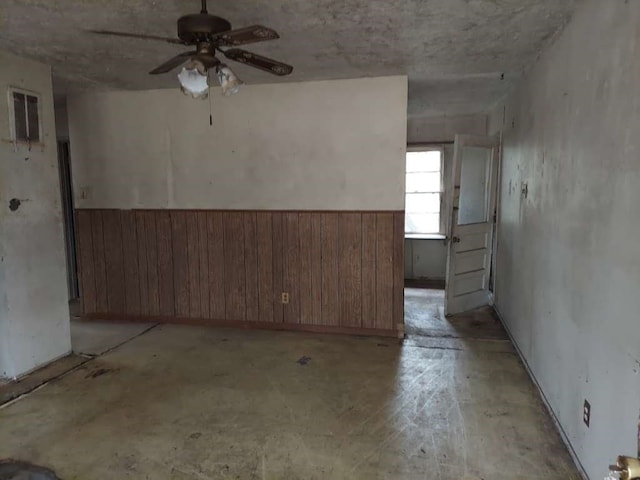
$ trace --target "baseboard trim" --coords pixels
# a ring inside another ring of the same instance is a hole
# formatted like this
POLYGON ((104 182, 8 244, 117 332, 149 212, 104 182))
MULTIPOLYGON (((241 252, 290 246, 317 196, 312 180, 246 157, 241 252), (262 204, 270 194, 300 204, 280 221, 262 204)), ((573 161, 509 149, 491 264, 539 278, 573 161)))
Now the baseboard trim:
POLYGON ((508 335, 524 367, 535 386, 548 412, 552 419, 557 430, 560 434, 562 440, 569 452, 580 474, 584 480, 590 480, 588 475, 568 437, 538 381, 510 330, 497 306, 494 303, 493 307, 497 316, 508 335))
POLYGON ((282 323, 251 321, 238 321, 200 318, 180 317, 148 316, 103 313, 93 313, 79 316, 82 321, 107 321, 117 323, 135 322, 140 323, 155 323, 188 325, 245 329, 304 332, 326 334, 334 334, 360 336, 389 337, 398 338, 399 330, 378 329, 337 326, 282 323))

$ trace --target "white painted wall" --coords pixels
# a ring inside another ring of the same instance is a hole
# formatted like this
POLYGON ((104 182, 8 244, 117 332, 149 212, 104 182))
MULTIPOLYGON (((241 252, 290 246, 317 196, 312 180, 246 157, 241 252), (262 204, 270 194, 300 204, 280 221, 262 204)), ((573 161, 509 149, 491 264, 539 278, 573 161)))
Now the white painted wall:
POLYGON ((209 103, 186 98, 178 88, 137 92, 115 92, 77 96, 67 99, 76 203, 77 208, 206 208, 231 209, 404 210, 404 159, 406 140, 407 80, 404 76, 390 77, 264 85, 247 85, 235 96, 227 98, 213 91, 213 128, 209 124, 209 103))
POLYGON ((619 0, 586 0, 562 35, 541 58, 506 104, 506 123, 502 126, 503 103, 498 105, 490 123, 490 131, 505 130, 497 266, 497 305, 508 327, 590 479, 602 479, 617 454, 638 455, 638 422, 640 407, 640 147, 640 2, 619 0), (591 428, 581 422, 584 398, 591 402, 591 428), (528 183, 528 196, 521 194, 523 185, 528 183))
POLYGON ((0 377, 16 377, 70 351, 69 313, 67 301, 66 272, 59 185, 56 139, 50 68, 0 51, 0 297, 0 377), (11 141, 7 90, 11 85, 39 93, 41 98, 42 145, 33 145, 30 151, 26 145, 14 145, 11 141), (8 206, 11 198, 17 198, 22 202, 17 211, 10 211, 8 206))
POLYGON ((468 134, 485 135, 487 127, 487 115, 432 116, 410 115, 407 120, 407 140, 409 144, 414 143, 433 143, 452 142, 456 134, 468 134))
POLYGON ((446 276, 446 268, 447 244, 445 240, 437 239, 405 239, 405 278, 410 279, 424 279, 444 281, 446 276))

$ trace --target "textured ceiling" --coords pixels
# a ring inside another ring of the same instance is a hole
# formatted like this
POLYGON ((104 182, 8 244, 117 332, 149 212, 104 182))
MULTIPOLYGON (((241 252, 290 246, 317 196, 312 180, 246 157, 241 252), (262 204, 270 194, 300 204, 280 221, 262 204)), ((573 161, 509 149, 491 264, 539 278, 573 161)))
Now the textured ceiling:
MULTIPOLYGON (((279 40, 244 47, 250 50, 294 65, 294 74, 283 79, 229 61, 239 76, 248 83, 266 83, 401 74, 409 75, 409 115, 434 115, 484 112, 509 90, 513 83, 563 25, 581 0, 209 0, 209 12, 230 20, 234 28, 260 23, 275 29, 282 35, 279 40)), ((85 33, 84 29, 107 29, 175 36, 175 22, 180 15, 199 12, 199 0, 1 0, 0 5, 0 47, 51 64, 54 72, 54 85, 57 93, 71 93, 93 89, 147 89, 176 86, 175 75, 149 76, 146 72, 185 48, 179 45, 142 40, 106 37, 85 33)))

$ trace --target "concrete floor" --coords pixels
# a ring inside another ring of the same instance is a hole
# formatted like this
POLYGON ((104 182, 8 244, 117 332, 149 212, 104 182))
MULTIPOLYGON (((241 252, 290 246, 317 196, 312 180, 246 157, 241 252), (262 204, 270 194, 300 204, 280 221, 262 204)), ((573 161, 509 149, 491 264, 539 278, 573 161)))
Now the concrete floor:
POLYGON ((495 340, 509 341, 508 336, 492 307, 486 307, 447 318, 444 314, 444 290, 438 289, 406 288, 405 293, 405 330, 408 336, 456 338, 495 340))
POLYGON ((75 321, 71 320, 71 336, 72 346, 74 353, 82 355, 93 356, 101 355, 118 346, 145 332, 156 325, 155 323, 119 323, 75 321))
MULTIPOLYGON (((484 319, 489 328, 474 327, 473 335, 461 328, 458 335, 412 336, 400 344, 398 340, 279 332, 220 329, 170 325, 157 326, 24 397, 0 409, 0 458, 16 458, 54 469, 60 478, 89 480, 110 478, 163 479, 362 479, 566 480, 580 478, 509 341, 497 338, 491 321, 484 319)), ((429 309, 424 295, 407 291, 407 312, 429 309)))

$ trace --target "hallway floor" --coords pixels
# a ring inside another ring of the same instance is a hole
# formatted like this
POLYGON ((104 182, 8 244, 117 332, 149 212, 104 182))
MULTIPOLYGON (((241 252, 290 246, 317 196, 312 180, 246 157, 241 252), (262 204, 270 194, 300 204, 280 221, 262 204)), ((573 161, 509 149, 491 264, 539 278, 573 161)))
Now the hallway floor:
POLYGON ((405 288, 405 332, 410 336, 458 338, 493 340, 509 340, 507 334, 495 313, 492 307, 486 307, 454 316, 449 318, 445 318, 444 311, 444 290, 437 289, 405 288))
MULTIPOLYGON (((388 339, 166 325, 156 326, 76 368, 70 373, 21 398, 0 408, 0 458, 15 458, 54 469, 61 479, 318 479, 563 480, 579 478, 567 452, 510 343, 483 312, 472 327, 459 320, 421 325, 404 342, 388 339)), ((429 309, 429 299, 419 292, 406 291, 407 316, 429 309)))

